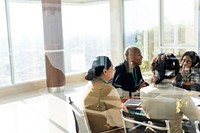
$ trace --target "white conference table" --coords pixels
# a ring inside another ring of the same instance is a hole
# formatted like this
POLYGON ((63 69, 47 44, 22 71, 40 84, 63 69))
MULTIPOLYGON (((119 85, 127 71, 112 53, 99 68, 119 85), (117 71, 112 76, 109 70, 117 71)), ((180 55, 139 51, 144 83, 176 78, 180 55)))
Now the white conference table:
POLYGON ((75 129, 73 132, 72 129, 74 128, 74 124, 72 119, 73 117, 71 111, 68 107, 68 103, 65 101, 51 94, 45 94, 47 95, 43 95, 25 99, 12 102, 0 105, 0 132, 5 133, 68 133, 75 132, 75 129))

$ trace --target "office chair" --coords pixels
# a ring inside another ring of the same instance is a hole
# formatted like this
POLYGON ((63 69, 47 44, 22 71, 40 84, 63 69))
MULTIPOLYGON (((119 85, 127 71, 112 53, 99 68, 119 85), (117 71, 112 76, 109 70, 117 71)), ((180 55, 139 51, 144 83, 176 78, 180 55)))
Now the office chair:
POLYGON ((199 128, 200 121, 199 123, 199 121, 195 121, 194 124, 190 121, 188 120, 182 120, 182 127, 184 131, 184 133, 200 133, 199 128))
MULTIPOLYGON (((80 109, 79 107, 75 105, 73 101, 72 102, 71 97, 69 97, 69 103, 70 107, 72 110, 73 116, 74 116, 76 131, 78 133, 92 133, 92 131, 91 131, 87 116, 84 110, 85 109, 80 109)), ((116 128, 101 132, 99 133, 111 133, 115 131, 119 131, 119 130, 124 128, 122 126, 122 128, 120 127, 118 128, 116 128)))
POLYGON ((75 105, 73 101, 72 102, 71 97, 69 97, 69 103, 70 107, 72 110, 73 116, 74 116, 76 131, 78 133, 92 133, 90 129, 90 128, 87 117, 85 111, 80 109, 79 107, 75 105))
POLYGON ((130 133, 134 130, 138 128, 144 126, 142 127, 147 127, 157 130, 162 131, 166 131, 164 132, 170 133, 169 121, 167 120, 162 120, 150 119, 145 116, 138 114, 133 114, 125 112, 122 110, 121 109, 121 114, 123 121, 124 129, 125 133, 130 133), (153 125, 147 122, 159 123, 163 123, 161 124, 166 126, 154 125, 153 125), (129 128, 127 128, 127 122, 133 124, 133 127, 129 128))
POLYGON ((194 122, 196 133, 200 133, 199 126, 200 122, 198 121, 196 121, 194 122))

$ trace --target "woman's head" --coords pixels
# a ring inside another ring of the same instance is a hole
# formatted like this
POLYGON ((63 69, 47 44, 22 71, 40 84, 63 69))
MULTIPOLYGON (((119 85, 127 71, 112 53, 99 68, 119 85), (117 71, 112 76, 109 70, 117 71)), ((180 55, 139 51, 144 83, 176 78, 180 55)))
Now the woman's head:
POLYGON ((92 80, 102 75, 103 74, 107 75, 109 79, 108 79, 109 81, 112 77, 113 71, 113 66, 111 60, 106 56, 97 56, 99 57, 95 57, 97 58, 93 61, 92 66, 88 71, 87 75, 85 77, 86 80, 92 80))
POLYGON ((182 55, 181 60, 181 67, 184 68, 189 68, 193 67, 197 65, 199 61, 199 57, 196 52, 192 51, 187 51, 182 55))
POLYGON ((162 53, 160 54, 159 54, 155 57, 153 59, 151 65, 151 69, 154 75, 152 81, 152 82, 156 83, 156 84, 161 82, 164 79, 169 79, 174 77, 178 74, 180 66, 179 68, 179 62, 177 58, 171 53, 168 54, 162 53))
POLYGON ((137 49, 139 48, 132 46, 130 46, 126 48, 124 52, 125 60, 129 63, 131 63, 136 66, 139 65, 141 65, 143 56, 142 55, 140 49, 137 49))

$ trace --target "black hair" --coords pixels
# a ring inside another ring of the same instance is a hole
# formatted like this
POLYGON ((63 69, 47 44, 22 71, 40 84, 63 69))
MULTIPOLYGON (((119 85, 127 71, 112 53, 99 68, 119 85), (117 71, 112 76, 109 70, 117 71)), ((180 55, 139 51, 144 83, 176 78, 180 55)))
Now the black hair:
POLYGON ((182 55, 181 60, 182 61, 185 56, 190 56, 190 57, 192 61, 192 67, 196 66, 199 62, 199 57, 197 53, 193 51, 187 51, 182 55))
POLYGON ((158 54, 156 57, 153 58, 151 65, 151 69, 154 75, 152 79, 152 83, 153 82, 157 84, 159 83, 164 79, 169 79, 174 77, 178 74, 180 67, 178 59, 171 53, 167 54, 163 53, 158 54))
POLYGON ((112 63, 110 59, 106 56, 97 56, 99 57, 95 57, 97 58, 93 61, 92 66, 88 71, 88 72, 85 77, 86 80, 90 80, 90 81, 96 78, 97 77, 98 77, 103 73, 103 69, 109 69, 111 67, 112 63))

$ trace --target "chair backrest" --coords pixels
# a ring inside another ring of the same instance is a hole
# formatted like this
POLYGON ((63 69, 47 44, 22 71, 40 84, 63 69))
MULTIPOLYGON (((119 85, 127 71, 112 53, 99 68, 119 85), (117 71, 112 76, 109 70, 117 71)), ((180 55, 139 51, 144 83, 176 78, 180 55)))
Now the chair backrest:
MULTIPOLYGON (((72 112, 74 116, 76 131, 78 133, 92 133, 92 132, 90 128, 87 116, 84 110, 85 109, 81 109, 76 105, 75 104, 71 99, 71 97, 69 97, 69 103, 70 107, 72 110, 72 112)), ((117 132, 122 129, 124 128, 113 128, 115 129, 111 129, 106 131, 99 132, 102 133, 112 133, 117 132)))
POLYGON ((199 121, 195 121, 193 124, 190 120, 183 119, 185 120, 182 120, 182 125, 184 132, 185 133, 200 133, 199 128, 200 121, 199 123, 199 121))
POLYGON ((91 133, 90 127, 88 121, 86 114, 84 110, 85 109, 81 109, 76 105, 74 103, 69 96, 69 103, 70 107, 72 110, 72 112, 74 116, 76 131, 78 133, 91 133))
POLYGON ((137 114, 133 114, 127 113, 122 110, 121 109, 121 114, 123 121, 125 132, 126 133, 128 133, 137 128, 140 126, 142 126, 154 129, 155 130, 162 131, 166 131, 164 132, 170 133, 169 121, 167 120, 161 120, 149 119, 146 117, 142 115, 137 114), (154 123, 164 123, 164 126, 150 124, 149 121, 153 122, 154 123), (131 128, 127 128, 127 122, 129 123, 133 123, 133 127, 131 128))

